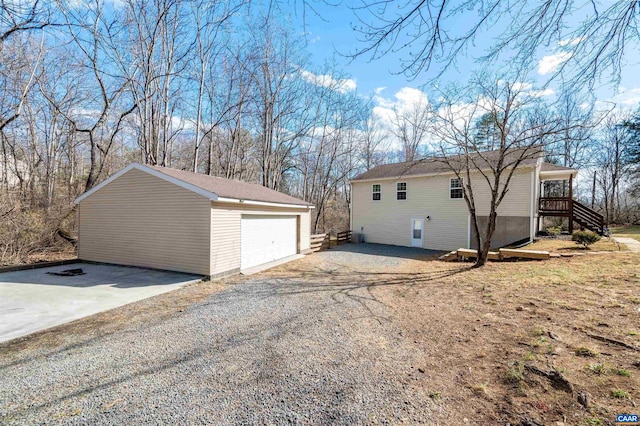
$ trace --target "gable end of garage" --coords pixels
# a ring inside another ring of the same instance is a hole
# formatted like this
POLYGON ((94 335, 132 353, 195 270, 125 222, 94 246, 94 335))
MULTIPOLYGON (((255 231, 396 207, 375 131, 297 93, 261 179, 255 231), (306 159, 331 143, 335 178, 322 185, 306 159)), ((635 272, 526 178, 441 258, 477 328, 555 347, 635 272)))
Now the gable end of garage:
POLYGON ((144 172, 168 182, 193 192, 206 198, 212 201, 216 201, 218 198, 217 194, 167 175, 151 168, 138 163, 133 163, 119 171, 91 189, 74 200, 74 204, 78 204, 93 194, 130 171, 135 169, 144 172))

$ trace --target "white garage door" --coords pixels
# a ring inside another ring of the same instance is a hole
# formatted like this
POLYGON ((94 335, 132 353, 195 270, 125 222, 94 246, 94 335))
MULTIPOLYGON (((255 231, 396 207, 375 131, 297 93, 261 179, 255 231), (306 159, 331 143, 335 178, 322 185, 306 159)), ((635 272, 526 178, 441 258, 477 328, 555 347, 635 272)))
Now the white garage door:
POLYGON ((297 223, 296 216, 271 216, 243 215, 241 222, 241 269, 245 269, 297 254, 297 223))

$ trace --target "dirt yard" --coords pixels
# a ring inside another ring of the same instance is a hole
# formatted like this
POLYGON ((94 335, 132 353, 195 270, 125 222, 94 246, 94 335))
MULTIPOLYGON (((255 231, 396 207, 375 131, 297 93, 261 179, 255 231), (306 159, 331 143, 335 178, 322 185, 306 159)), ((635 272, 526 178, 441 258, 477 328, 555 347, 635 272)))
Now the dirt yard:
POLYGON ((530 244, 521 248, 531 250, 540 250, 558 253, 577 252, 577 253, 596 252, 604 251, 608 252, 627 251, 627 247, 623 244, 618 243, 612 238, 604 237, 586 249, 572 241, 570 235, 561 235, 563 236, 541 238, 530 244))
POLYGON ((415 374, 397 379, 408 382, 417 380, 430 394, 435 404, 442 407, 431 421, 440 424, 530 424, 605 425, 614 424, 616 413, 637 413, 640 393, 640 254, 617 253, 545 261, 490 263, 477 271, 466 264, 406 259, 395 267, 346 264, 338 271, 320 257, 308 257, 294 269, 283 268, 268 272, 273 275, 286 276, 303 272, 309 278, 330 272, 334 283, 345 286, 345 294, 363 284, 371 297, 362 304, 381 304, 393 312, 391 319, 405 330, 405 337, 419 345, 421 361, 415 374), (586 395, 586 408, 578 402, 586 395))
POLYGON ((466 263, 443 263, 419 251, 366 244, 341 246, 256 275, 196 285, 79 321, 0 347, 0 374, 6 379, 0 389, 0 422, 38 422, 54 416, 60 421, 109 423, 182 420, 233 423, 241 419, 272 424, 282 421, 344 424, 613 425, 617 413, 637 413, 640 390, 640 254, 622 252, 543 261, 491 263, 478 270, 466 263), (155 411, 139 411, 152 396, 156 402, 155 411), (210 345, 229 341, 227 350, 210 345))

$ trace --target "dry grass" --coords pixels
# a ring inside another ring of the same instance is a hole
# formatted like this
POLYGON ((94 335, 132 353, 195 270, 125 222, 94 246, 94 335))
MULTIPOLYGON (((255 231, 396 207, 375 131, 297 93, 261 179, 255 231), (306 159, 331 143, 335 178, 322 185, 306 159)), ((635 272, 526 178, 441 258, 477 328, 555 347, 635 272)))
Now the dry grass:
POLYGON ((316 256, 307 257, 293 269, 282 268, 271 273, 287 278, 300 275, 303 270, 313 271, 315 275, 323 269, 332 269, 331 286, 344 286, 346 292, 366 287, 369 297, 388 308, 392 320, 420 356, 418 367, 427 373, 414 385, 417 389, 438 390, 438 410, 434 410, 433 424, 463 424, 466 417, 476 424, 520 424, 523 418, 535 419, 539 424, 554 424, 571 418, 571 424, 584 424, 591 419, 599 419, 604 424, 611 424, 612 413, 632 411, 640 390, 638 352, 592 338, 588 334, 602 336, 639 347, 637 320, 640 304, 638 289, 640 285, 640 255, 626 252, 613 256, 600 256, 596 267, 591 256, 533 262, 490 263, 479 269, 470 269, 469 264, 416 260, 406 260, 397 267, 357 266, 337 272, 334 265, 315 263, 316 256), (548 378, 532 372, 531 366, 549 372, 555 369, 573 385, 574 393, 568 392, 548 378), (587 365, 606 364, 611 371, 626 370, 630 375, 596 374, 587 365), (579 390, 591 394, 592 407, 587 411, 576 401, 579 390), (628 392, 629 398, 613 396, 611 389, 622 389, 628 392), (588 348, 590 356, 584 358, 582 348, 588 348))
POLYGON ((457 274, 433 280, 392 287, 382 287, 376 292, 378 299, 394 310, 398 321, 423 354, 421 367, 431 373, 422 385, 428 389, 439 389, 446 406, 439 422, 443 424, 462 424, 464 417, 480 424, 519 424, 523 417, 534 419, 541 424, 554 424, 572 418, 570 424, 584 424, 592 418, 601 419, 603 424, 611 424, 615 413, 634 412, 640 392, 640 354, 636 351, 594 339, 588 334, 602 336, 639 347, 640 341, 636 332, 640 307, 640 254, 621 253, 615 256, 601 256, 595 268, 591 256, 535 262, 491 263, 480 269, 470 269, 465 265, 430 262, 413 262, 413 270, 404 269, 404 273, 420 271, 426 277, 448 268, 458 269, 457 274), (573 393, 560 389, 551 380, 526 370, 525 365, 533 365, 544 371, 558 370, 574 387, 573 393), (597 374, 585 366, 604 362, 613 371, 623 370, 630 374, 597 374), (592 406, 588 411, 577 403, 577 391, 587 391, 592 397, 592 406), (490 392, 478 392, 478 383, 490 383, 490 392), (625 399, 612 394, 612 388, 629 392, 625 399), (589 348, 590 357, 581 356, 580 348, 589 348))
MULTIPOLYGON (((537 240, 533 243, 523 247, 523 249, 536 250, 540 250, 552 252, 584 252, 584 249, 569 238, 566 238, 546 238, 537 240)), ((623 244, 619 244, 607 237, 603 237, 601 240, 591 245, 587 251, 609 251, 613 252, 618 251, 628 251, 627 247, 623 244)))
POLYGON ((322 277, 322 270, 331 274, 331 286, 344 289, 340 292, 358 298, 363 288, 367 290, 367 301, 385 306, 390 313, 389 319, 400 329, 408 344, 413 346, 420 359, 414 368, 427 372, 407 385, 416 387, 416 392, 431 391, 438 398, 430 424, 524 424, 523 419, 533 419, 539 424, 613 424, 614 413, 635 412, 640 392, 640 352, 591 337, 599 336, 640 348, 638 320, 640 309, 640 253, 622 252, 612 256, 586 256, 526 262, 492 262, 479 269, 471 269, 470 264, 406 259, 396 267, 372 265, 349 266, 323 263, 316 255, 305 258, 293 268, 284 266, 268 273, 285 278, 296 278, 303 282, 314 279, 299 276, 322 277), (591 407, 586 409, 576 401, 579 391, 590 394, 591 407), (565 379, 574 389, 569 391, 559 382, 551 379, 555 373, 565 379), (607 365, 607 374, 601 374, 588 367, 597 364, 607 365), (612 389, 627 391, 625 398, 612 394, 612 389))
POLYGON ((615 226, 611 227, 610 232, 615 236, 633 238, 640 241, 640 225, 633 225, 629 226, 615 226))

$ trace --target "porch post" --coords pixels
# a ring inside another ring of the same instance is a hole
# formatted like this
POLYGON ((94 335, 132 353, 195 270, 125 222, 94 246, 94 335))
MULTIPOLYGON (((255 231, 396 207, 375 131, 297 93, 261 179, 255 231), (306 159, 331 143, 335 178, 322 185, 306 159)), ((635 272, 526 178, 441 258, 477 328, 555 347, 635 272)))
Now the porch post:
POLYGON ((573 231, 573 174, 570 174, 569 181, 569 233, 571 234, 573 231))

